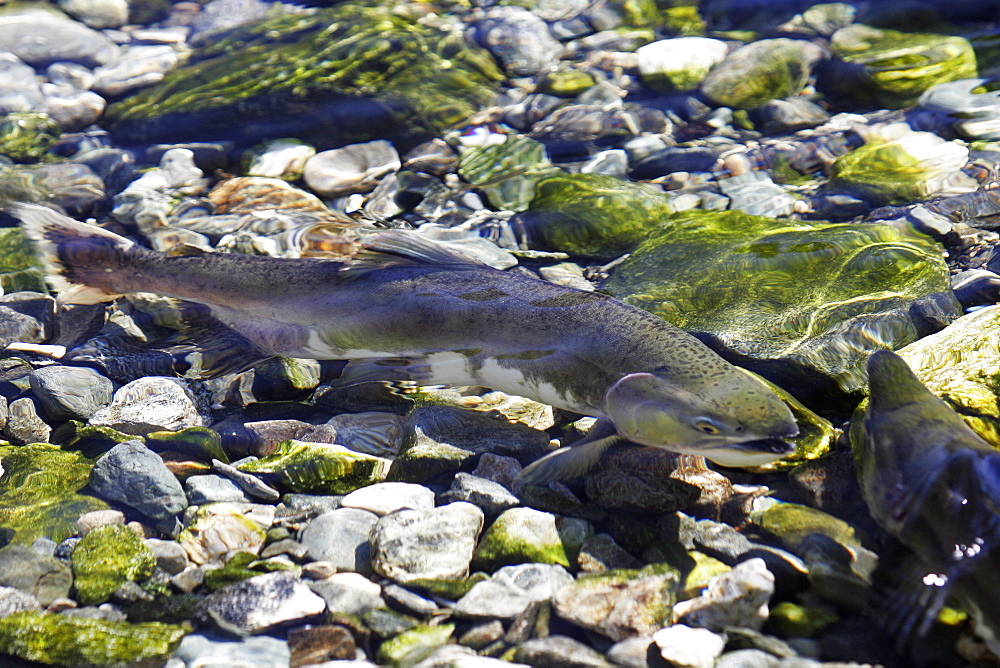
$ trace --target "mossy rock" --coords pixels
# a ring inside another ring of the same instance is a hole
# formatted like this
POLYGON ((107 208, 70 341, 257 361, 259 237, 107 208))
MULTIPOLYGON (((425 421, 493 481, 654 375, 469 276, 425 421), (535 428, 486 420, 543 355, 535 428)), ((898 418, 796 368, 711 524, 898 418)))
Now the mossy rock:
POLYGON ((107 503, 94 497, 82 495, 78 492, 88 484, 93 461, 81 453, 67 451, 53 445, 43 444, 30 444, 22 446, 0 446, 0 458, 5 472, 0 479, 0 546, 12 543, 31 545, 39 537, 47 537, 58 542, 75 534, 75 521, 85 512, 109 508, 107 503))
POLYGON ((244 464, 239 467, 243 471, 256 474, 266 483, 284 492, 324 494, 344 494, 364 486, 385 480, 390 462, 385 459, 355 452, 339 445, 288 440, 280 443, 272 454, 244 464))
MULTIPOLYGON (((930 300, 943 319, 958 317, 961 309, 951 293, 942 248, 929 237, 882 224, 857 225, 771 219, 734 212, 689 212, 676 214, 660 224, 602 286, 608 293, 662 317, 680 328, 703 335, 713 346, 773 380, 783 373, 819 380, 835 381, 841 392, 856 392, 865 382, 862 364, 872 349, 901 347, 932 331, 913 306, 921 299, 930 300)), ((793 392, 799 388, 775 380, 793 392)))
POLYGON ((724 106, 736 109, 756 109, 771 100, 797 95, 809 79, 813 67, 821 58, 822 50, 816 45, 806 41, 783 38, 756 41, 740 48, 730 54, 710 71, 701 84, 701 92, 718 106, 724 106))
POLYGON ((813 637, 838 620, 838 616, 830 610, 813 606, 804 606, 788 601, 783 601, 770 608, 767 625, 777 635, 784 638, 805 637, 813 637))
POLYGON ((387 482, 408 482, 421 484, 443 474, 453 474, 465 468, 470 470, 477 455, 467 450, 443 443, 426 442, 414 444, 394 459, 386 477, 387 482))
POLYGON ((34 251, 20 228, 0 229, 0 286, 5 294, 22 291, 48 292, 43 273, 38 262, 34 251))
POLYGON ((52 442, 58 443, 69 449, 79 451, 89 457, 98 457, 118 444, 143 438, 121 432, 110 427, 89 425, 77 420, 69 420, 54 431, 51 436, 52 442))
POLYGON ((585 538, 577 532, 579 520, 572 524, 561 528, 558 516, 528 508, 513 508, 503 512, 485 532, 474 555, 472 564, 473 568, 492 572, 504 566, 526 563, 556 564, 570 568, 570 554, 575 558, 585 538))
POLYGON ((156 557, 133 530, 121 525, 106 525, 94 529, 85 535, 74 548, 71 559, 74 578, 75 598, 84 605, 96 605, 106 602, 116 590, 128 582, 140 582, 151 576, 156 566, 156 557))
POLYGON ((840 29, 832 36, 830 46, 842 65, 832 69, 832 80, 822 84, 851 99, 878 108, 902 108, 914 104, 922 93, 937 84, 977 76, 976 56, 971 44, 964 37, 877 29, 860 23, 840 29))
POLYGON ((565 174, 542 179, 535 184, 535 195, 527 210, 517 216, 516 223, 520 233, 527 238, 532 247, 544 250, 565 252, 571 255, 600 260, 611 260, 631 251, 669 218, 672 208, 666 195, 660 190, 648 184, 632 182, 606 175, 588 174, 565 174))
POLYGON ((155 452, 160 453, 172 452, 181 454, 202 462, 210 463, 214 458, 224 463, 229 463, 229 459, 222 447, 222 440, 219 432, 203 427, 191 427, 175 432, 166 431, 152 432, 145 436, 146 446, 155 452))
POLYGON ((61 129, 58 123, 45 113, 33 112, 13 112, 0 116, 0 154, 5 156, 16 162, 38 162, 61 136, 61 129))
POLYGON ((549 162, 544 145, 537 141, 523 136, 509 135, 503 144, 465 149, 462 153, 458 169, 458 174, 482 191, 494 207, 516 211, 523 211, 529 206, 535 194, 535 184, 545 177, 564 173, 549 162))
POLYGON ((575 97, 597 83, 592 75, 584 70, 567 68, 546 73, 539 79, 535 92, 560 97, 575 97))
POLYGON ((781 502, 776 502, 763 510, 751 512, 751 521, 762 530, 777 537, 785 548, 794 551, 798 549, 805 538, 814 533, 822 534, 842 545, 859 546, 860 542, 853 527, 846 522, 820 510, 797 504, 781 502))
POLYGON ((450 640, 455 628, 455 624, 443 624, 435 626, 421 626, 402 633, 382 643, 378 651, 379 665, 400 666, 412 666, 426 658, 439 647, 445 644, 450 640))
POLYGON ((456 601, 469 592, 476 584, 490 579, 488 574, 481 572, 475 572, 464 578, 456 579, 420 579, 408 580, 406 584, 407 588, 422 590, 436 596, 452 601, 456 601))
POLYGON ((390 0, 356 0, 308 14, 283 15, 238 29, 194 52, 189 63, 168 74, 161 83, 110 106, 105 114, 111 131, 123 142, 233 139, 246 146, 268 138, 294 136, 316 143, 319 148, 384 138, 408 145, 458 123, 493 100, 502 75, 487 51, 465 40, 457 24, 438 27, 437 22, 449 21, 441 14, 434 23, 390 0))
POLYGON ((69 666, 115 664, 169 658, 187 632, 184 627, 153 622, 134 624, 38 612, 19 612, 0 620, 0 653, 28 661, 69 666))

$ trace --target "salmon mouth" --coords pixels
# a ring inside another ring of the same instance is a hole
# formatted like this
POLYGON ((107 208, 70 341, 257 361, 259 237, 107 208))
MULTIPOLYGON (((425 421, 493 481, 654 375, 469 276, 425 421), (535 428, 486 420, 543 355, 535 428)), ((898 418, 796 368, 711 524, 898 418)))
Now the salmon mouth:
POLYGON ((772 454, 778 456, 784 456, 793 453, 796 449, 795 445, 785 440, 777 438, 767 438, 731 444, 729 447, 735 450, 743 451, 749 454, 759 453, 764 454, 772 454))

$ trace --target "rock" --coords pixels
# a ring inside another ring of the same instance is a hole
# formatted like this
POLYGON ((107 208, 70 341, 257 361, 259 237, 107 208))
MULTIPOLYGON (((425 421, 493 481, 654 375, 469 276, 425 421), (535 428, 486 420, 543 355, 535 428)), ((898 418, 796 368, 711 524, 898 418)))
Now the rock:
POLYGON ((129 0, 59 0, 59 8, 88 26, 95 29, 114 28, 120 27, 128 21, 129 15, 129 0))
POLYGON ((189 505, 179 482, 166 466, 161 458, 138 440, 132 440, 115 446, 96 461, 90 476, 90 487, 102 498, 122 503, 155 520, 168 520, 180 514, 189 505))
POLYGON ((689 668, 713 668, 716 660, 722 653, 725 646, 725 638, 706 629, 689 627, 682 624, 677 624, 660 630, 653 635, 653 640, 659 648, 664 659, 674 666, 689 668))
POLYGON ((400 582, 426 578, 459 578, 467 575, 475 546, 484 522, 483 512, 472 504, 456 502, 427 511, 403 509, 380 518, 372 529, 371 536, 372 561, 375 572, 400 582))
POLYGON ((144 172, 140 177, 130 182, 127 187, 114 197, 113 217, 120 221, 135 224, 142 231, 152 236, 167 224, 167 217, 175 203, 170 190, 196 185, 203 175, 202 170, 195 165, 193 151, 186 148, 173 148, 163 153, 157 168, 144 172))
POLYGON ((18 612, 31 611, 37 611, 41 609, 41 603, 32 595, 11 587, 0 586, 0 620, 18 612))
POLYGON ((176 541, 147 538, 144 542, 153 554, 156 560, 156 566, 171 575, 175 575, 185 570, 189 565, 186 549, 176 541))
POLYGON ((789 216, 795 209, 795 205, 799 200, 791 195, 786 189, 774 183, 767 172, 757 171, 750 171, 745 173, 717 180, 721 192, 730 199, 729 209, 739 210, 751 215, 774 217, 789 216))
POLYGON ((28 661, 65 665, 114 664, 168 659, 187 631, 183 627, 154 622, 134 624, 30 611, 17 613, 0 620, 0 653, 28 661))
POLYGON ((517 647, 514 653, 514 660, 532 666, 563 666, 577 668, 610 668, 611 664, 599 653, 580 642, 565 636, 554 635, 549 637, 531 639, 517 647))
POLYGON ((280 493, 254 476, 239 470, 232 466, 217 459, 212 459, 212 469, 236 484, 242 491, 253 498, 268 501, 277 501, 280 497, 280 493))
POLYGON ((260 634, 285 624, 302 623, 321 614, 326 608, 325 600, 314 593, 291 572, 275 572, 249 578, 238 583, 226 587, 206 597, 200 602, 197 618, 204 623, 212 623, 224 631, 237 634, 260 634))
POLYGON ((23 62, 14 54, 4 53, 0 55, 0 113, 6 114, 13 112, 28 112, 36 110, 41 104, 44 98, 41 87, 36 77, 34 69, 23 62))
POLYGON ((386 604, 381 595, 381 588, 364 576, 358 573, 336 573, 325 579, 312 582, 308 585, 312 590, 326 601, 329 611, 334 614, 340 613, 354 615, 360 615, 369 610, 385 608, 386 604))
POLYGON ((329 494, 343 494, 376 482, 384 480, 389 469, 389 460, 354 452, 340 445, 304 442, 292 440, 280 443, 274 452, 259 459, 241 464, 238 468, 242 471, 255 474, 267 484, 285 492, 329 494))
POLYGON ((77 131, 96 122, 102 115, 107 102, 99 95, 90 91, 80 91, 43 84, 42 89, 45 99, 37 108, 53 120, 65 131, 77 131))
POLYGON ((535 194, 535 184, 545 177, 561 173, 549 160, 543 144, 533 139, 516 135, 508 135, 502 143, 478 147, 470 147, 462 151, 457 171, 465 179, 482 191, 495 208, 516 211, 526 210, 535 194))
POLYGON ((503 66, 511 76, 527 76, 539 74, 555 64, 562 52, 562 45, 552 37, 545 23, 526 9, 518 6, 492 7, 472 27, 472 38, 488 50, 503 66))
POLYGON ((730 626, 746 627, 759 630, 768 617, 767 603, 774 592, 775 579, 761 558, 753 558, 736 565, 731 571, 717 576, 710 581, 706 591, 697 598, 674 605, 674 617, 681 623, 720 632, 730 626))
POLYGON ((764 132, 770 135, 788 134, 801 130, 815 127, 824 123, 831 117, 823 108, 807 99, 802 97, 770 100, 757 109, 757 113, 762 121, 764 132))
POLYGON ((70 419, 87 420, 99 410, 111 403, 113 395, 113 383, 93 369, 82 367, 71 367, 54 365, 33 370, 29 377, 32 390, 42 406, 42 411, 50 420, 59 421, 70 419))
POLYGON ((106 601, 121 587, 128 582, 142 581, 152 576, 156 563, 155 557, 134 531, 120 525, 108 525, 95 529, 82 538, 73 551, 71 560, 74 578, 75 598, 84 605, 97 605, 106 601))
POLYGON ((402 633, 382 643, 378 652, 378 660, 381 665, 415 665, 428 657, 438 648, 444 645, 450 640, 455 628, 453 624, 441 624, 436 626, 420 626, 416 628, 402 633))
POLYGON ((784 601, 771 608, 768 620, 768 626, 777 636, 785 638, 808 637, 815 637, 824 629, 838 620, 838 616, 828 609, 815 606, 804 606, 788 601, 784 601))
POLYGON ((12 401, 8 409, 9 415, 3 432, 12 440, 19 443, 47 443, 52 429, 38 415, 34 401, 26 396, 12 401))
POLYGON ((765 532, 777 537, 783 547, 797 553, 803 541, 811 534, 820 533, 830 538, 839 544, 854 547, 860 547, 860 542, 853 527, 845 521, 819 510, 798 504, 774 502, 759 510, 753 511, 750 516, 753 523, 765 532))
POLYGON ((581 547, 577 560, 581 571, 590 573, 603 572, 615 569, 638 569, 644 566, 642 562, 616 543, 609 534, 597 534, 589 537, 581 547))
POLYGON ((336 442, 356 452, 392 459, 398 453, 403 442, 404 420, 402 416, 384 412, 371 411, 367 412, 343 414, 331 418, 326 425, 321 425, 303 435, 300 439, 319 441, 318 435, 322 429, 331 428, 336 431, 336 442))
POLYGON ((7 13, 0 17, 0 51, 10 52, 31 65, 38 67, 44 67, 55 62, 65 61, 77 63, 89 67, 99 66, 112 60, 119 52, 119 47, 104 35, 58 13, 40 9, 26 9, 7 13))
POLYGON ((191 561, 200 565, 221 565, 238 552, 258 553, 263 546, 267 531, 274 519, 275 507, 268 505, 237 503, 215 503, 199 507, 186 521, 184 530, 178 535, 178 541, 185 549, 191 561))
POLYGON ((478 454, 486 452, 531 460, 547 451, 549 436, 544 432, 530 428, 522 424, 496 419, 477 411, 446 406, 424 406, 416 409, 408 416, 406 424, 407 440, 411 444, 407 450, 429 444, 443 444, 478 454))
POLYGON ((36 551, 24 545, 14 544, 0 549, 0 587, 14 588, 31 596, 43 606, 48 606, 57 599, 67 597, 72 583, 72 575, 69 568, 60 560, 38 554, 36 551))
POLYGON ((480 508, 486 516, 496 516, 513 507, 520 505, 520 500, 499 483, 467 473, 459 472, 455 477, 445 497, 452 501, 465 501, 473 504, 480 508))
POLYGON ((395 482, 387 482, 370 485, 351 492, 342 499, 341 504, 342 508, 355 508, 367 511, 378 516, 382 516, 394 511, 406 508, 418 510, 431 510, 434 506, 434 493, 429 489, 420 485, 395 482))
POLYGON ((316 154, 316 150, 311 146, 295 139, 278 139, 269 142, 265 142, 249 150, 243 157, 243 161, 246 166, 244 171, 247 175, 296 180, 302 176, 306 161, 316 154))
POLYGON ((160 82, 168 72, 174 69, 180 62, 179 54, 172 46, 128 46, 117 60, 94 69, 95 80, 92 89, 105 97, 117 98, 136 89, 154 85, 160 82))
POLYGON ((649 636, 669 622, 680 576, 677 570, 666 564, 653 564, 639 570, 611 570, 598 574, 586 575, 556 592, 553 602, 556 612, 565 619, 617 641, 632 637, 649 636))
POLYGON ((90 495, 83 495, 77 492, 87 485, 93 462, 79 452, 66 451, 52 445, 32 444, 20 446, 0 446, 0 461, 4 470, 0 478, 0 534, 5 542, 29 545, 38 538, 44 536, 56 541, 62 541, 75 533, 75 522, 82 513, 107 507, 107 503, 90 495))
POLYGON ((823 84, 824 89, 831 88, 849 98, 888 108, 903 108, 916 102, 921 94, 937 84, 976 76, 976 57, 969 42, 963 37, 881 29, 861 24, 854 24, 835 31, 830 40, 830 47, 843 66, 834 69, 829 82, 823 84))
POLYGON ((812 68, 822 59, 823 51, 819 46, 808 41, 777 38, 760 40, 738 48, 713 67, 701 83, 701 92, 717 105, 740 109, 756 109, 772 99, 789 97, 798 94, 809 78, 812 68))
POLYGON ((832 168, 833 178, 827 188, 859 197, 875 206, 917 201, 940 195, 956 195, 977 190, 976 180, 961 171, 968 158, 967 149, 959 144, 947 141, 931 133, 912 131, 906 123, 894 123, 867 129, 867 143, 837 159, 832 168))
POLYGON ((171 657, 183 662, 183 666, 194 666, 209 657, 219 665, 234 666, 245 666, 249 668, 269 668, 275 666, 285 666, 290 664, 290 649, 286 640, 269 636, 249 636, 235 640, 230 637, 203 632, 187 634, 171 657))
POLYGON ((210 421, 205 403, 194 394, 186 382, 180 379, 164 377, 146 377, 132 381, 116 391, 109 406, 99 410, 90 418, 89 424, 96 426, 107 426, 123 432, 141 436, 153 431, 177 431, 190 427, 207 426, 210 421))
POLYGON ((522 563, 558 564, 568 568, 570 564, 570 555, 575 554, 584 538, 574 536, 570 529, 572 525, 564 518, 530 508, 513 508, 502 513, 486 531, 475 553, 474 566, 478 569, 493 571, 503 566, 522 563), (578 543, 574 538, 580 538, 578 543))
POLYGON ((681 37, 656 41, 638 48, 635 52, 638 59, 638 68, 644 82, 652 87, 669 91, 688 91, 696 89, 713 66, 722 61, 728 53, 728 46, 724 41, 700 37, 681 37))
POLYGON ((1000 139, 1000 95, 995 91, 982 91, 983 84, 988 83, 987 79, 961 79, 935 85, 924 92, 918 100, 918 107, 929 112, 932 117, 938 117, 942 123, 964 139, 969 140, 981 139, 986 140, 1000 139))
POLYGON ((349 630, 343 626, 333 625, 324 625, 290 630, 288 637, 288 645, 291 652, 290 666, 298 666, 320 664, 328 661, 353 660, 357 657, 357 649, 355 641, 349 630))
POLYGON ((242 489, 229 479, 215 475, 193 475, 184 480, 184 487, 188 501, 190 505, 200 505, 221 502, 242 502, 251 503, 255 500, 245 493, 242 489))
POLYGON ((433 25, 383 6, 348 1, 295 20, 295 41, 277 45, 271 37, 286 28, 288 17, 279 16, 247 26, 200 48, 198 56, 169 74, 162 83, 109 107, 106 117, 113 132, 123 140, 139 142, 197 140, 228 136, 247 146, 269 138, 296 136, 323 148, 373 139, 397 140, 420 137, 460 122, 492 97, 501 75, 484 50, 464 40, 455 22, 439 14, 443 23, 433 25), (226 77, 227 96, 218 96, 219 78, 226 77), (237 115, 248 121, 234 126, 231 119, 237 115), (444 68, 455 77, 434 76, 444 68), (416 52, 423 54, 418 61, 407 56, 416 52), (268 59, 257 57, 266 50, 268 59))
POLYGON ((322 514, 310 521, 300 532, 299 539, 306 548, 311 559, 327 561, 334 565, 340 570, 348 570, 368 575, 372 574, 371 551, 369 544, 369 536, 378 518, 375 513, 355 508, 340 508, 322 514))
POLYGON ((356 193, 370 192, 384 176, 400 169, 401 165, 400 158, 395 148, 389 141, 378 140, 361 144, 355 144, 315 154, 305 162, 303 174, 304 180, 311 189, 323 197, 334 197, 356 193))
POLYGON ((506 567, 497 570, 489 580, 478 583, 456 603, 454 610, 455 615, 460 617, 512 619, 523 613, 532 603, 549 600, 560 589, 574 582, 573 577, 561 566, 532 563, 506 567))
POLYGON ((0 152, 13 160, 20 162, 37 162, 55 143, 61 135, 61 129, 58 123, 47 114, 34 111, 6 113, 0 120, 0 152))
POLYGON ((125 526, 125 515, 121 511, 109 509, 91 511, 80 515, 75 525, 79 536, 84 536, 92 530, 101 526, 112 525, 112 524, 125 526))

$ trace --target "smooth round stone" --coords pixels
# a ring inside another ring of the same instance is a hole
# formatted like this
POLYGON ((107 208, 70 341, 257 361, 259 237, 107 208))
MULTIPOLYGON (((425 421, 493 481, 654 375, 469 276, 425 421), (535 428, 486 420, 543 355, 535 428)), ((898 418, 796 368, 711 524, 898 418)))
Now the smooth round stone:
POLYGON ((235 631, 252 634, 258 634, 290 622, 303 622, 324 612, 326 605, 324 599, 316 594, 293 573, 282 571, 252 577, 224 588, 206 597, 199 605, 197 616, 202 623, 212 623, 229 632, 235 631))
POLYGON ((76 131, 94 123, 101 117, 106 106, 106 101, 99 95, 90 91, 83 91, 50 84, 42 84, 44 99, 38 109, 47 114, 58 123, 63 130, 70 131, 76 131))
POLYGON ((812 69, 823 57, 822 47, 807 41, 779 38, 760 40, 737 49, 712 69, 701 84, 701 92, 717 105, 740 109, 754 109, 773 99, 797 95, 807 81, 812 69))
POLYGON ((687 625, 700 627, 722 632, 728 626, 744 627, 759 630, 768 617, 767 604, 775 590, 775 578, 761 558, 753 558, 737 564, 732 570, 712 578, 702 596, 677 604, 674 608, 674 617, 687 625))
POLYGON ((963 138, 969 140, 981 139, 986 140, 1000 140, 1000 91, 972 92, 987 83, 987 79, 972 78, 942 83, 934 86, 925 92, 919 99, 918 106, 922 109, 944 115, 956 133, 963 138))
POLYGON ((116 28, 120 27, 128 21, 129 15, 129 0, 59 0, 59 7, 68 14, 90 27, 95 29, 116 28))
POLYGON ((114 389, 112 381, 90 368, 53 365, 36 369, 28 375, 32 390, 42 405, 42 412, 52 420, 61 421, 73 419, 86 421, 102 408, 108 406, 112 400, 114 389))
MULTIPOLYGON (((249 668, 265 668, 290 665, 291 654, 287 641, 281 638, 266 636, 250 636, 241 638, 237 641, 230 637, 203 633, 193 633, 185 636, 173 654, 171 661, 175 659, 181 661, 181 666, 191 666, 202 665, 208 656, 213 666, 245 666, 249 668)), ((168 662, 167 666, 173 667, 173 663, 168 662)))
POLYGON ((32 595, 11 587, 0 586, 0 620, 18 612, 41 609, 41 605, 37 599, 32 595))
POLYGON ((162 377, 145 377, 132 381, 115 392, 112 403, 94 414, 88 423, 94 426, 107 426, 128 434, 143 435, 155 431, 179 431, 186 428, 206 426, 209 422, 204 403, 196 398, 185 381, 176 378, 162 377))
POLYGON ((518 646, 514 653, 514 660, 532 666, 562 666, 571 665, 578 668, 611 668, 612 664, 607 661, 604 656, 582 643, 565 636, 554 635, 544 638, 534 638, 518 646))
POLYGON ((306 161, 303 173, 303 177, 307 185, 318 194, 324 197, 333 197, 350 194, 370 192, 384 176, 401 168, 400 158, 394 146, 387 140, 376 140, 369 142, 351 145, 318 153, 306 161))
POLYGON ((502 513, 485 533, 476 552, 475 559, 476 568, 491 571, 502 566, 530 562, 553 564, 559 564, 565 567, 570 567, 569 558, 557 525, 557 519, 555 515, 529 508, 512 508, 502 513))
POLYGON ((773 135, 790 133, 820 125, 829 120, 830 116, 822 107, 802 97, 771 100, 760 107, 757 112, 761 119, 765 133, 773 135))
POLYGON ((254 502, 253 498, 249 496, 237 485, 232 481, 219 475, 195 475, 186 479, 184 485, 188 501, 192 505, 202 505, 207 503, 224 502, 254 502))
POLYGON ((646 668, 649 664, 648 658, 652 643, 651 637, 640 637, 638 638, 630 638, 617 642, 607 651, 606 656, 614 665, 632 668, 646 668))
POLYGON ((184 571, 190 565, 184 548, 177 541, 147 538, 144 542, 156 559, 157 567, 172 575, 176 575, 184 571))
POLYGON ((713 668, 717 657, 722 654, 726 642, 723 637, 706 629, 689 627, 682 624, 677 624, 657 631, 653 636, 653 640, 659 648, 662 656, 672 665, 681 668, 713 668))
POLYGON ((325 579, 309 583, 309 587, 326 601, 329 611, 334 614, 340 613, 360 615, 369 610, 385 608, 387 603, 382 599, 380 586, 359 573, 336 573, 325 579))
POLYGON ((42 103, 44 97, 34 69, 23 62, 15 55, 8 53, 0 53, 0 113, 5 113, 36 110, 42 103))
POLYGON ((397 414, 375 411, 357 413, 347 413, 333 417, 324 425, 318 425, 303 438, 307 440, 316 438, 316 432, 328 429, 334 430, 336 442, 356 452, 389 458, 394 458, 402 447, 405 418, 397 414))
POLYGON ((687 91, 694 90, 708 74, 712 67, 723 60, 728 52, 728 46, 724 41, 700 37, 680 37, 676 38, 656 41, 636 49, 637 62, 640 74, 644 82, 651 86, 668 90, 687 91))
POLYGON ((107 63, 117 56, 120 50, 108 37, 80 23, 64 17, 58 13, 39 9, 28 9, 0 16, 0 51, 6 51, 14 54, 24 61, 36 67, 43 67, 58 61, 69 61, 89 67, 93 67, 107 63))
POLYGON ((90 89, 94 81, 94 75, 91 69, 75 63, 67 62, 59 62, 49 65, 45 72, 50 83, 57 86, 76 89, 82 91, 90 89))
POLYGON ((490 8, 483 17, 472 26, 474 39, 496 57, 506 71, 513 76, 529 76, 539 74, 556 64, 563 50, 562 45, 551 35, 545 22, 522 7, 507 6, 490 8))
POLYGON ((534 602, 549 600, 562 587, 574 582, 573 576, 561 566, 542 564, 524 564, 501 568, 489 580, 478 583, 455 604, 454 613, 460 617, 513 619, 522 613, 534 602))
POLYGON ((298 539, 307 548, 310 559, 328 561, 341 569, 366 574, 372 573, 371 554, 369 543, 369 535, 378 518, 377 514, 356 508, 340 508, 322 514, 310 521, 300 532, 298 539))
POLYGON ((160 456, 148 448, 141 441, 135 440, 119 444, 98 459, 90 474, 90 488, 101 498, 122 503, 153 519, 164 520, 175 517, 187 507, 188 501, 178 480, 166 466, 160 456))
POLYGON ((434 492, 424 486, 415 484, 398 482, 386 482, 367 486, 354 491, 346 495, 341 502, 342 508, 354 508, 363 510, 382 516, 394 511, 406 508, 420 510, 431 510, 434 506, 434 492))
POLYGON ((79 536, 84 536, 92 530, 102 526, 113 524, 125 526, 125 515, 121 511, 110 509, 92 511, 82 514, 78 519, 75 525, 79 536))
POLYGON ((96 92, 109 97, 118 97, 129 91, 159 83, 167 73, 174 69, 179 63, 179 53, 171 46, 158 45, 156 46, 131 46, 125 49, 120 58, 109 64, 99 67, 94 71, 95 79, 93 88, 96 92))
POLYGON ((15 588, 36 598, 42 605, 47 606, 57 599, 67 597, 72 583, 72 575, 68 566, 62 561, 53 557, 40 555, 28 546, 13 544, 0 550, 0 586, 15 588))
POLYGON ((477 539, 484 523, 484 515, 480 509, 469 503, 457 502, 426 511, 404 509, 380 518, 371 532, 372 565, 376 572, 399 582, 427 578, 461 578, 467 575, 477 539))
POLYGON ((279 139, 264 144, 250 151, 243 159, 249 163, 245 171, 246 175, 277 178, 299 178, 303 172, 306 161, 316 154, 316 149, 295 139, 279 139))

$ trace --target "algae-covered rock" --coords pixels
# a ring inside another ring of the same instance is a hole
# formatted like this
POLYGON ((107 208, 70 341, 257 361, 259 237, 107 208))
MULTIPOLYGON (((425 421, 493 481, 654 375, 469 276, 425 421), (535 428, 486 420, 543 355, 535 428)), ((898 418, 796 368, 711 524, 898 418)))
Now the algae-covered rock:
POLYGON ((210 463, 213 458, 228 464, 230 460, 223 450, 221 437, 216 431, 203 427, 190 427, 176 432, 164 431, 152 432, 146 435, 145 442, 147 447, 158 454, 177 453, 198 461, 210 463))
POLYGON ((724 41, 700 37, 682 37, 656 41, 638 48, 635 53, 638 60, 638 68, 644 83, 652 87, 669 91, 687 91, 695 89, 705 78, 713 66, 724 59, 728 52, 728 46, 724 41))
MULTIPOLYGON (((919 299, 933 297, 943 321, 957 316, 960 311, 950 289, 941 247, 928 237, 881 224, 855 225, 769 219, 735 212, 690 212, 673 215, 622 263, 603 287, 611 294, 651 312, 684 329, 709 335, 718 345, 740 358, 740 362, 782 359, 782 371, 802 373, 801 366, 831 376, 844 391, 852 392, 863 385, 864 375, 860 365, 869 351, 879 348, 898 348, 932 331, 913 306, 919 299)), ((793 391, 809 388, 784 385, 793 391)))
POLYGON ((335 494, 345 494, 356 489, 385 479, 390 462, 385 459, 355 452, 339 445, 323 443, 311 443, 291 440, 280 443, 272 454, 241 465, 240 470, 258 475, 265 483, 283 491, 302 493, 335 494))
POLYGON ((868 133, 868 142, 838 158, 832 167, 832 179, 828 187, 835 192, 845 192, 863 199, 874 205, 903 204, 927 199, 934 196, 956 195, 975 191, 978 187, 977 181, 961 171, 968 159, 969 150, 958 143, 947 141, 930 132, 913 132, 905 122, 872 128, 868 133))
POLYGON ((105 525, 92 530, 83 537, 74 549, 71 557, 76 595, 76 600, 85 605, 97 605, 108 600, 114 592, 127 582, 140 582, 151 576, 156 565, 156 558, 137 533, 121 525, 105 525))
POLYGON ((630 182, 610 176, 593 174, 567 174, 544 179, 535 184, 535 196, 527 210, 517 216, 517 227, 532 247, 610 261, 631 250, 671 215, 672 207, 663 192, 648 184, 630 182))
POLYGON ((471 468, 471 463, 477 456, 470 451, 443 443, 424 442, 415 444, 393 460, 386 477, 386 481, 418 483, 423 483, 439 475, 457 472, 467 465, 471 468))
POLYGON ((273 505, 219 502, 202 505, 189 517, 185 529, 178 535, 178 541, 185 549, 189 558, 198 565, 221 565, 238 553, 258 554, 262 547, 276 511, 273 505))
POLYGON ((47 292, 44 276, 39 266, 33 249, 30 245, 20 228, 0 229, 0 286, 5 294, 22 291, 47 292))
POLYGON ((535 194, 535 184, 544 177, 564 173, 549 162, 544 145, 537 141, 523 136, 509 135, 503 144, 480 147, 470 147, 462 152, 457 173, 485 194, 495 208, 522 211, 528 207, 535 194))
POLYGON ((135 624, 36 612, 20 612, 0 620, 0 653, 25 660, 48 664, 76 666, 88 664, 115 664, 167 658, 173 652, 187 631, 183 627, 153 622, 135 624))
POLYGON ((884 30, 861 24, 854 24, 838 30, 831 38, 830 46, 842 65, 834 69, 829 86, 846 97, 877 107, 900 108, 914 104, 923 92, 940 83, 977 76, 976 56, 970 43, 962 36, 954 36, 884 30))
POLYGON ((379 665, 400 666, 412 666, 427 658, 435 650, 449 641, 455 629, 455 624, 442 624, 435 626, 421 626, 402 633, 382 643, 378 652, 379 665))
POLYGON ((45 113, 24 111, 9 113, 0 118, 0 154, 18 162, 36 162, 46 153, 61 135, 61 129, 58 123, 45 113))
POLYGON ((109 508, 106 502, 93 497, 81 495, 77 492, 87 485, 93 462, 81 453, 66 451, 56 446, 44 444, 31 444, 22 446, 0 446, 0 459, 4 472, 0 479, 0 545, 11 543, 30 544, 39 537, 47 537, 58 542, 75 534, 75 522, 82 513, 109 508))
POLYGON ((1000 448, 1000 306, 990 306, 961 317, 943 330, 902 348, 898 352, 928 389, 948 403, 977 434, 996 447, 1000 448))
POLYGON ((807 81, 814 65, 821 59, 823 52, 819 46, 808 41, 778 38, 761 40, 742 47, 731 53, 708 73, 701 85, 701 92, 717 105, 741 109, 754 109, 771 100, 797 95, 807 81))
POLYGON ((790 638, 795 637, 813 637, 839 619, 836 614, 827 609, 814 606, 804 606, 788 601, 783 601, 771 608, 767 624, 771 630, 780 637, 790 638))
MULTIPOLYGON (((564 544, 559 525, 560 517, 530 508, 511 508, 501 514, 487 530, 483 536, 473 558, 473 567, 491 572, 500 567, 523 563, 559 564, 565 567, 570 567, 570 554, 576 554, 564 544)), ((576 544, 576 553, 583 540, 576 544)))
POLYGON ((819 533, 828 536, 841 545, 861 545, 854 529, 850 524, 820 510, 797 504, 781 502, 776 502, 763 509, 751 512, 751 521, 762 530, 778 538, 783 546, 792 551, 797 551, 803 542, 810 534, 819 533))
POLYGON ((450 127, 491 101, 501 75, 489 53, 463 39, 461 29, 440 14, 431 22, 393 2, 382 0, 357 0, 309 14, 284 15, 244 27, 195 51, 189 63, 169 73, 161 83, 109 107, 106 116, 113 132, 125 141, 141 141, 231 138, 248 145, 267 138, 295 136, 314 141, 322 147, 375 139, 408 140, 450 127))

